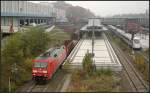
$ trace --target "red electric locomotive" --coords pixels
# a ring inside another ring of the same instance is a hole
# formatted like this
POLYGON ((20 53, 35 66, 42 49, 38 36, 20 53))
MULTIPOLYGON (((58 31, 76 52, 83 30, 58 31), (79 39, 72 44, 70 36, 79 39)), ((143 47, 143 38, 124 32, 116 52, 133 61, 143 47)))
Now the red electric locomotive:
POLYGON ((69 54, 73 48, 74 47, 74 43, 70 40, 66 40, 68 41, 65 41, 64 45, 60 46, 62 47, 51 48, 39 56, 35 59, 33 60, 33 64, 32 71, 33 79, 36 81, 41 81, 46 80, 44 81, 51 79, 51 78, 56 71, 63 63, 63 62, 69 54))

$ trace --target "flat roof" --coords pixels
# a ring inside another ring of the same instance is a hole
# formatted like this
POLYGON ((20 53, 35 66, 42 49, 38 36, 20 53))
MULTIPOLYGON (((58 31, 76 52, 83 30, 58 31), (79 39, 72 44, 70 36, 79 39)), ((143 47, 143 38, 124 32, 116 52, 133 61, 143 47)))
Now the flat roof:
MULTIPOLYGON (((111 62, 110 56, 109 55, 107 51, 108 51, 105 44, 104 40, 95 40, 96 45, 95 43, 94 46, 94 51, 95 55, 94 58, 96 62, 97 63, 106 61, 110 60, 108 61, 111 62)), ((82 61, 84 57, 87 52, 88 49, 91 54, 92 50, 92 40, 88 39, 90 40, 84 40, 79 50, 81 51, 78 51, 73 61, 71 62, 74 63, 82 63, 82 61)))
MULTIPOLYGON (((87 29, 88 25, 87 23, 86 25, 81 28, 80 31, 91 31, 91 29, 87 29)), ((107 28, 102 25, 101 24, 102 28, 103 29, 94 29, 97 31, 104 31, 109 30, 107 28)))

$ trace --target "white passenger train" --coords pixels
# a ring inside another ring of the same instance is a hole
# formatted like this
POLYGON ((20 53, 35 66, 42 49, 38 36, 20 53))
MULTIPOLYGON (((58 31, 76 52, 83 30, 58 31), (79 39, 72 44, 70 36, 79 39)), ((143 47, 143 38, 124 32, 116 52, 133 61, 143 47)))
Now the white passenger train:
POLYGON ((127 33, 122 30, 115 27, 111 25, 109 25, 109 28, 112 29, 113 32, 121 38, 129 45, 132 47, 134 48, 132 49, 141 49, 142 47, 140 40, 140 38, 139 38, 135 36, 134 35, 133 42, 133 47, 132 44, 131 38, 133 36, 129 33, 127 33))

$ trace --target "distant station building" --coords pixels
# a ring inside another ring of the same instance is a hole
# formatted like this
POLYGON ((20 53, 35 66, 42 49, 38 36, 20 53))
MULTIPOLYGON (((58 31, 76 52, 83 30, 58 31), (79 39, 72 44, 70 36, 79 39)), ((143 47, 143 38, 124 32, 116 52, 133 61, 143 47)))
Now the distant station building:
POLYGON ((80 29, 80 37, 82 37, 85 33, 86 37, 92 37, 93 34, 96 34, 93 36, 100 36, 101 34, 101 32, 109 30, 105 27, 104 26, 101 21, 102 19, 103 18, 93 17, 92 18, 88 18, 88 24, 87 24, 80 29))
POLYGON ((107 17, 102 19, 102 23, 104 24, 113 25, 117 25, 115 26, 119 25, 117 26, 122 26, 126 24, 126 20, 131 19, 132 20, 136 20, 136 24, 137 23, 143 27, 148 28, 149 28, 149 10, 147 9, 144 14, 135 14, 134 16, 132 15, 117 17, 107 17))
MULTIPOLYGON (((20 27, 25 26, 34 25, 32 24, 41 25, 53 25, 53 24, 56 20, 59 15, 56 15, 61 11, 56 11, 57 9, 50 3, 36 3, 25 1, 1 1, 1 32, 4 33, 9 33, 16 32, 18 31, 20 27)), ((65 16, 64 14, 63 16, 65 16)))
POLYGON ((51 3, 47 2, 40 2, 40 4, 47 5, 47 6, 51 5, 53 9, 53 17, 54 15, 56 19, 54 20, 57 22, 68 22, 67 18, 66 17, 66 11, 62 9, 56 8, 54 8, 54 7, 51 3))

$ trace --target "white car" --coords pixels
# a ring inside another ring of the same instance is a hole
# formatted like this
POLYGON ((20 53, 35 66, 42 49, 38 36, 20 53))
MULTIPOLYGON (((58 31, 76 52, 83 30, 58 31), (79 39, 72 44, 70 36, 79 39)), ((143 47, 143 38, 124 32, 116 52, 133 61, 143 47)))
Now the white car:
POLYGON ((37 27, 36 23, 31 23, 30 25, 35 27, 36 25, 37 27))

